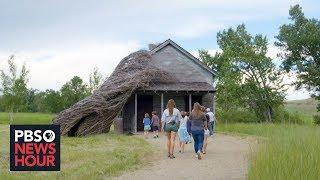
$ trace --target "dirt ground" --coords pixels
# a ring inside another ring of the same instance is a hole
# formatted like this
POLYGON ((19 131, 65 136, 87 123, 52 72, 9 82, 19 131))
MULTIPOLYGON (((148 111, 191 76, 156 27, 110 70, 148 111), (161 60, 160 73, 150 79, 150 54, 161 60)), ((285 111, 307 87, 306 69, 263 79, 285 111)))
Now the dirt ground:
MULTIPOLYGON (((167 156, 167 152, 165 146, 165 136, 161 135, 160 139, 154 139, 150 136, 147 140, 157 148, 154 155, 156 157, 151 164, 136 171, 126 173, 115 179, 151 179, 155 180, 160 179, 211 179, 223 180, 242 179, 246 179, 249 153, 252 151, 251 144, 247 138, 237 137, 221 134, 215 134, 214 137, 209 137, 209 143, 207 153, 202 160, 198 160, 195 155, 193 148, 193 144, 187 144, 185 154, 178 153, 177 147, 175 150, 176 159, 169 159, 167 156)), ((178 143, 176 138, 176 148, 178 143)))

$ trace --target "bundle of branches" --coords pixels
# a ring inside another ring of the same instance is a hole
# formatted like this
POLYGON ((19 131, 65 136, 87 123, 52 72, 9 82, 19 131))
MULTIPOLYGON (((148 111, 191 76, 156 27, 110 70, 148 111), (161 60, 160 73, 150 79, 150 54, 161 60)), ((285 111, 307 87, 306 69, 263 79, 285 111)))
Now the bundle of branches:
POLYGON ((154 82, 171 82, 175 78, 168 73, 153 66, 151 60, 151 56, 148 51, 138 51, 131 54, 123 59, 109 78, 90 96, 80 101, 69 108, 59 113, 53 121, 54 124, 59 124, 61 128, 61 135, 78 136, 82 136, 91 134, 108 133, 114 120, 122 109, 129 97, 133 94, 136 89, 147 87, 154 82))

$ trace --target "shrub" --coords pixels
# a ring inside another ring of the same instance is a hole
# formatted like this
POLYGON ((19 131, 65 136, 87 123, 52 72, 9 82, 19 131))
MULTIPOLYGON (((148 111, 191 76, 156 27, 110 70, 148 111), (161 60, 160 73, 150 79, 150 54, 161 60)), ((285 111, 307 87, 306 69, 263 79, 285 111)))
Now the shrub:
MULTIPOLYGON (((223 111, 219 109, 216 112, 217 119, 219 122, 226 123, 255 123, 264 122, 264 120, 258 119, 260 118, 256 116, 254 112, 251 112, 247 110, 242 109, 227 111, 223 111)), ((300 115, 297 113, 291 113, 286 110, 283 108, 279 108, 274 111, 273 116, 273 122, 276 123, 282 123, 299 124, 303 124, 304 122, 300 115)))
POLYGON ((216 117, 218 122, 227 123, 235 123, 239 122, 244 123, 250 123, 259 122, 259 121, 255 114, 251 112, 244 110, 239 110, 225 111, 217 110, 217 117, 216 117))
POLYGON ((277 123, 283 123, 298 124, 302 124, 306 123, 304 121, 298 113, 291 113, 285 109, 283 108, 279 108, 275 110, 274 115, 274 122, 277 123))
POLYGON ((314 115, 313 118, 313 123, 316 125, 320 125, 320 115, 314 115))

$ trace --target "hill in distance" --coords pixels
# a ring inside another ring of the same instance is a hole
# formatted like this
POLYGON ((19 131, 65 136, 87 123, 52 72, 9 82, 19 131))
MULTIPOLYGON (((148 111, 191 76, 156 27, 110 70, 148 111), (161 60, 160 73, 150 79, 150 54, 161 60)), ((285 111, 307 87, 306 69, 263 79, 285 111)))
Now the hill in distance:
POLYGON ((317 109, 316 109, 318 102, 318 101, 313 98, 309 98, 309 99, 300 100, 296 100, 286 101, 285 103, 285 107, 290 111, 295 111, 300 113, 300 112, 304 114, 313 115, 317 114, 317 109))

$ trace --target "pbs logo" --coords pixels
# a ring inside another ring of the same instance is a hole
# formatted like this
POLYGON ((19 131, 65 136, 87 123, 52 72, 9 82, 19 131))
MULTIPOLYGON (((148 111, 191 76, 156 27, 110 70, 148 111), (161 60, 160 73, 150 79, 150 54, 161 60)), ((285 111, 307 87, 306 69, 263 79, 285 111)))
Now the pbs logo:
POLYGON ((15 142, 18 142, 19 140, 19 138, 23 138, 23 141, 26 142, 41 142, 42 140, 46 142, 52 142, 54 141, 56 136, 54 131, 50 130, 45 130, 44 132, 41 130, 34 130, 36 131, 28 130, 15 130, 15 142))

